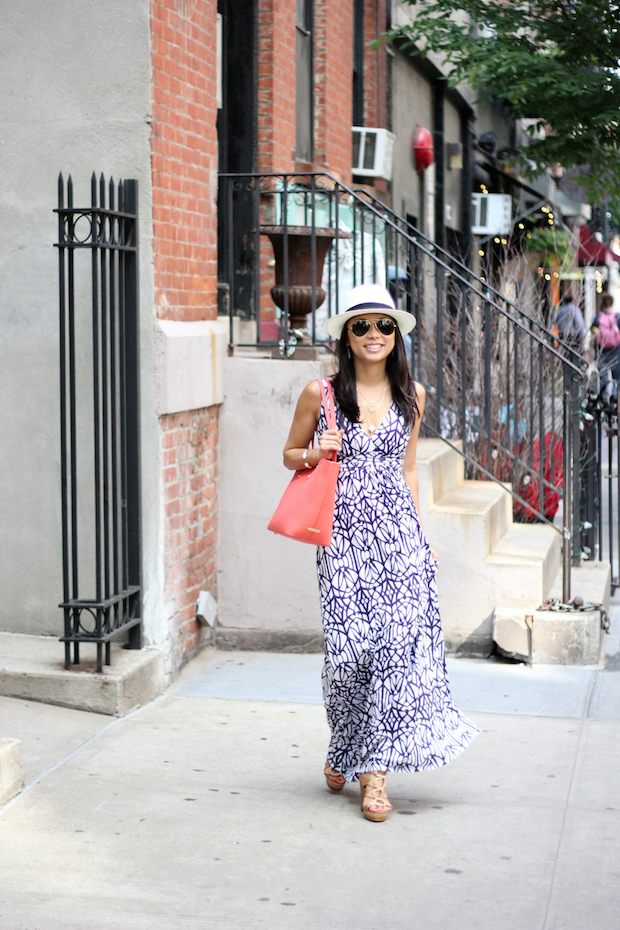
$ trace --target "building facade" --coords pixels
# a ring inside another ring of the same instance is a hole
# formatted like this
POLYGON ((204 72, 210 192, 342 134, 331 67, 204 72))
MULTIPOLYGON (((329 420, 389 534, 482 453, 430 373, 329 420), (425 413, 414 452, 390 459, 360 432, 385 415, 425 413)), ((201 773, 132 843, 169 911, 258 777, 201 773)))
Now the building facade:
MULTIPOLYGON (((60 485, 58 296, 57 221, 53 213, 58 172, 73 178, 75 204, 89 204, 91 173, 138 180, 142 493, 142 572, 144 641, 163 650, 170 675, 198 648, 201 636, 195 606, 199 590, 216 591, 215 554, 216 545, 218 409, 217 379, 194 379, 194 397, 164 377, 185 330, 201 324, 214 336, 199 366, 215 371, 224 346, 217 338, 217 5, 209 0, 139 0, 83 5, 63 0, 38 4, 36 19, 31 6, 12 2, 4 9, 2 71, 6 91, 0 108, 5 144, 2 148, 2 356, 1 373, 3 397, 1 561, 5 584, 0 602, 0 630, 58 637, 61 633, 62 575, 60 485)), ((92 390, 78 390, 78 448, 84 450, 85 468, 78 492, 84 499, 81 555, 82 597, 91 596, 93 518, 90 509, 92 442, 92 390)), ((88 320, 89 299, 84 268, 76 258, 76 313, 79 320, 88 320)), ((87 384, 90 332, 78 333, 77 366, 87 384)))
MULTIPOLYGON (((33 19, 32 7, 15 2, 5 4, 0 62, 6 92, 0 102, 0 124, 4 131, 0 196, 3 430, 0 544, 4 584, 0 602, 0 631, 51 636, 60 635, 62 587, 60 474, 57 220, 53 213, 58 173, 72 176, 76 202, 88 202, 91 173, 138 181, 139 236, 142 534, 142 607, 144 642, 163 651, 170 676, 213 635, 196 617, 196 601, 201 590, 222 601, 221 581, 240 594, 224 610, 225 625, 284 632, 291 619, 297 630, 317 633, 319 621, 310 553, 284 555, 279 540, 244 542, 243 500, 250 510, 257 495, 245 481, 238 440, 240 426, 234 406, 255 376, 245 371, 234 378, 227 354, 228 322, 221 319, 232 299, 222 275, 233 247, 236 276, 245 272, 237 257, 247 246, 243 224, 226 240, 221 222, 226 206, 218 197, 218 174, 323 174, 374 196, 449 249, 466 256, 469 248, 475 136, 487 119, 466 88, 448 91, 440 61, 414 59, 404 48, 370 44, 409 13, 395 0, 110 0, 105 4, 77 4, 70 0, 42 0, 33 19), (394 145, 393 166, 354 163, 352 127, 388 133, 394 145), (413 137, 419 125, 433 133, 434 164, 419 174, 413 159, 413 137), (268 568, 249 575, 243 567, 262 560, 268 568), (226 409, 231 410, 225 439, 220 432, 226 409), (267 599, 268 605, 253 615, 253 605, 267 599)), ((280 360, 266 360, 259 379, 271 381, 288 400, 278 412, 278 435, 286 428, 296 388, 317 373, 310 362, 284 369, 280 360)), ((92 468, 92 396, 85 387, 77 398, 77 435, 87 471, 92 468)), ((88 512, 91 476, 77 487, 84 500, 82 568, 86 598, 91 578, 93 516, 88 512)), ((260 265, 260 316, 266 324, 277 319, 270 293, 274 263, 265 250, 260 265)), ((243 451, 249 463, 265 409, 253 409, 243 451)), ((85 322, 76 360, 87 384, 91 336, 85 322)), ((77 286, 77 312, 88 320, 90 294, 85 282, 77 286)), ((243 323, 256 296, 249 286, 235 311, 243 323)))

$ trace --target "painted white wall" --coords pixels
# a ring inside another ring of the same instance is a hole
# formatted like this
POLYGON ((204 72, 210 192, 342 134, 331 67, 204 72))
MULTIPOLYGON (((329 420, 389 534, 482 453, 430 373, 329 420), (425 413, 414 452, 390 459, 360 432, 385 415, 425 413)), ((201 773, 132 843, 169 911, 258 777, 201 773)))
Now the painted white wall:
POLYGON ((426 223, 426 212, 424 203, 420 203, 421 184, 414 165, 412 149, 414 133, 417 123, 432 131, 433 125, 432 102, 432 89, 428 81, 414 69, 403 53, 397 53, 392 62, 392 127, 396 137, 394 157, 394 176, 393 181, 394 201, 393 206, 396 211, 404 216, 408 213, 416 217, 420 229, 426 223))
MULTIPOLYGON (((62 595, 59 439, 58 285, 55 214, 58 171, 74 176, 75 203, 90 203, 90 172, 138 179, 140 222, 141 362, 145 638, 157 641, 161 574, 160 443, 155 401, 154 318, 152 284, 152 220, 150 164, 150 44, 148 0, 41 0, 3 4, 0 37, 0 258, 0 475, 0 578, 0 626, 2 630, 60 635, 62 616, 57 607, 62 595)), ((80 405, 89 404, 88 394, 80 398, 80 405)), ((81 288, 80 298, 88 301, 88 292, 81 288)), ((88 303, 79 310, 88 313, 88 303)))
POLYGON ((299 394, 307 383, 320 376, 318 362, 231 357, 224 360, 225 400, 220 412, 219 439, 219 525, 218 622, 220 626, 254 630, 321 630, 321 620, 315 562, 317 548, 274 535, 267 530, 267 525, 292 475, 282 464, 282 454, 299 394))

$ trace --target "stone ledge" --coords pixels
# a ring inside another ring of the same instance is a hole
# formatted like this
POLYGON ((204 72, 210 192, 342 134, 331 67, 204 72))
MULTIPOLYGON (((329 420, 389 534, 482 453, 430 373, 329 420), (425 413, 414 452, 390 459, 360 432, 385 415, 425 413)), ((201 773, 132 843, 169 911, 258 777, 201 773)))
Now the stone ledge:
POLYGON ((530 662, 530 636, 531 638, 531 660, 533 665, 599 665, 604 651, 605 634, 601 628, 601 612, 597 610, 571 611, 549 610, 535 610, 528 613, 522 609, 499 608, 495 611, 493 625, 493 638, 500 654, 522 661, 530 662), (527 625, 526 616, 531 618, 532 629, 527 625))
POLYGON ((243 629, 227 627, 218 627, 215 631, 215 642, 216 648, 221 650, 277 652, 282 653, 322 653, 324 649, 324 642, 322 630, 298 630, 292 631, 243 629))
MULTIPOLYGON (((601 613, 598 609, 586 610, 538 610, 533 604, 530 608, 521 605, 513 607, 497 608, 493 616, 493 639, 500 653, 516 660, 529 662, 531 649, 532 664, 587 665, 600 666, 604 659, 606 633, 601 628, 601 613), (529 629, 526 617, 531 617, 533 631, 529 629)), ((586 604, 601 604, 605 610, 609 611, 611 570, 609 563, 599 562, 586 563, 572 570, 572 596, 580 595, 586 604)), ((561 597, 561 572, 556 579, 549 596, 556 598, 561 597)))
POLYGON ((13 738, 0 738, 0 807, 10 800, 22 790, 24 779, 21 758, 21 741, 13 738))
POLYGON ((64 667, 64 648, 56 638, 6 633, 0 633, 0 695, 42 702, 114 716, 123 716, 158 696, 164 688, 164 663, 162 654, 156 649, 128 650, 112 645, 112 664, 99 673, 95 671, 94 645, 88 644, 81 647, 82 660, 79 666, 72 666, 68 671, 64 667))

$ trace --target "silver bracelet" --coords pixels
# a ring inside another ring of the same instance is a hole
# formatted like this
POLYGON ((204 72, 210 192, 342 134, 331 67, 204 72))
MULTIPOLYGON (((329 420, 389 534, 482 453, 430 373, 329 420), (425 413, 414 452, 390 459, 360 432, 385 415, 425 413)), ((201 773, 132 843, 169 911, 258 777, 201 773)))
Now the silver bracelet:
POLYGON ((309 469, 313 467, 307 462, 307 459, 308 451, 306 448, 302 454, 302 459, 304 462, 304 466, 309 469))

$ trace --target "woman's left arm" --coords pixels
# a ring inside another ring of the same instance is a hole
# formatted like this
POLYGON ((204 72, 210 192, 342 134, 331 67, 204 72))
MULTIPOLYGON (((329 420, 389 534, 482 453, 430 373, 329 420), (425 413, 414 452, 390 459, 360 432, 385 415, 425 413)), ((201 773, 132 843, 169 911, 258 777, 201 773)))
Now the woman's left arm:
MULTIPOLYGON (((418 438, 425 405, 425 390, 423 386, 416 382, 416 391, 418 403, 419 413, 413 428, 406 450, 403 467, 403 475, 406 483, 411 491, 422 529, 423 528, 420 509, 418 479, 416 460, 418 438)), ((438 555, 431 546, 431 553, 434 559, 438 562, 438 555)))

